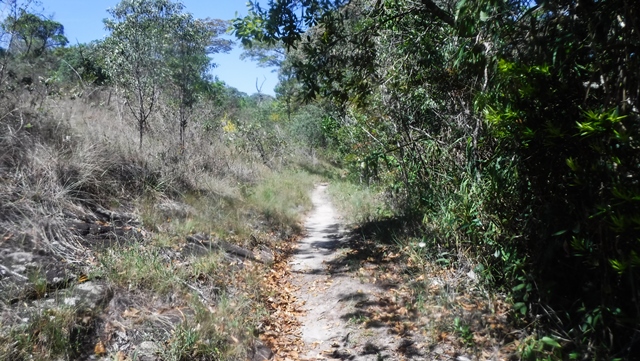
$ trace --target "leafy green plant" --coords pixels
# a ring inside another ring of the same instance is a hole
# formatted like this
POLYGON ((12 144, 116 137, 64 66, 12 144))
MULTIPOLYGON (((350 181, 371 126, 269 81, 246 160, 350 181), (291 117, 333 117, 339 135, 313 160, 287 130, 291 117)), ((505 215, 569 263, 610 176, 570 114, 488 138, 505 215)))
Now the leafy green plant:
MULTIPOLYGON (((523 360, 559 360, 563 358, 560 358, 562 347, 555 338, 548 336, 544 336, 540 338, 529 337, 519 346, 519 351, 523 360)), ((569 359, 578 359, 570 355, 569 359)))
POLYGON ((473 333, 470 327, 466 324, 458 317, 456 317, 453 322, 453 327, 454 331, 458 337, 462 340, 464 344, 471 347, 474 343, 473 337, 473 333))
POLYGON ((46 276, 41 269, 35 269, 28 273, 28 279, 35 294, 35 297, 39 299, 45 297, 48 289, 48 282, 46 276))

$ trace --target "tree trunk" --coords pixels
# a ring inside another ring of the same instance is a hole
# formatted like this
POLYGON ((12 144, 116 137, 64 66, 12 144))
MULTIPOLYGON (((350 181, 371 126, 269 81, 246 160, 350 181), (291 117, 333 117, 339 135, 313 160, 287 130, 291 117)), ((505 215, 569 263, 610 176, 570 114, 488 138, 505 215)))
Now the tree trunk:
POLYGON ((143 129, 144 127, 142 122, 139 122, 139 150, 142 150, 143 132, 143 129))

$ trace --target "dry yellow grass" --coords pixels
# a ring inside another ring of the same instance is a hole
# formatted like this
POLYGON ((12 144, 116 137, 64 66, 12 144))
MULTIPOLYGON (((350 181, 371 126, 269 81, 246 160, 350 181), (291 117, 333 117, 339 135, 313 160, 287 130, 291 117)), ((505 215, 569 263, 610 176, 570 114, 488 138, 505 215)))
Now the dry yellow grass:
MULTIPOLYGON (((205 106, 187 127, 185 148, 179 147, 177 124, 161 109, 151 120, 140 150, 135 126, 119 99, 107 90, 99 90, 89 97, 71 99, 55 96, 39 99, 36 106, 13 109, 6 103, 3 107, 11 110, 0 120, 0 237, 11 241, 19 237, 42 248, 46 254, 82 270, 83 278, 102 279, 117 291, 132 299, 136 309, 160 309, 174 304, 184 308, 185 321, 179 325, 165 323, 169 337, 164 351, 169 359, 183 359, 196 353, 203 358, 243 359, 253 340, 253 330, 262 314, 258 283, 267 267, 241 269, 216 252, 204 258, 177 256, 189 235, 201 233, 247 247, 257 244, 272 245, 299 231, 300 216, 310 207, 308 192, 320 178, 305 171, 287 169, 297 163, 311 164, 316 162, 300 151, 279 149, 267 165, 263 157, 225 136, 221 129, 209 126, 219 121, 213 108, 205 106), (68 223, 89 220, 97 208, 133 215, 141 223, 136 223, 138 238, 116 235, 120 247, 92 248, 68 223), (167 296, 175 301, 165 305, 167 296)), ((82 332, 84 342, 98 342, 92 349, 117 356, 105 338, 96 339, 102 329, 81 327, 84 319, 98 316, 77 315, 72 309, 64 320, 64 332, 54 332, 58 327, 42 318, 33 318, 34 322, 21 326, 0 323, 0 358, 25 359, 30 352, 35 359, 72 358, 86 352, 72 345, 75 333, 82 332), (10 340, 30 327, 38 327, 40 338, 24 338, 19 344, 10 340)))

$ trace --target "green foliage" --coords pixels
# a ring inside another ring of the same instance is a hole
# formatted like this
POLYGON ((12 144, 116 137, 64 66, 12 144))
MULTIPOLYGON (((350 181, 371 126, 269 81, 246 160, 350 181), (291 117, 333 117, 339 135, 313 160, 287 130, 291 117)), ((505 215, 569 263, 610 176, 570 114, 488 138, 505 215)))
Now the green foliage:
POLYGON ((79 81, 84 84, 106 85, 109 81, 109 76, 103 62, 103 57, 101 53, 101 42, 96 41, 88 44, 80 44, 68 47, 56 49, 55 56, 60 59, 60 63, 56 72, 56 77, 59 82, 63 84, 73 84, 79 81))
POLYGON ((233 21, 237 36, 245 42, 280 42, 298 49, 289 58, 303 95, 332 104, 334 109, 321 122, 324 138, 360 182, 383 184, 395 212, 421 217, 437 245, 456 250, 472 250, 482 266, 485 279, 510 294, 519 320, 552 308, 558 318, 540 317, 546 326, 556 328, 573 345, 561 348, 549 338, 538 339, 521 352, 527 357, 545 357, 602 358, 629 354, 637 342, 640 249, 640 190, 637 179, 640 172, 639 59, 638 12, 624 1, 596 2, 570 0, 555 2, 504 1, 462 1, 442 7, 431 1, 336 2, 279 0, 269 2, 265 10, 251 3, 249 16, 233 21))
MULTIPOLYGON (((561 354, 562 347, 555 338, 548 336, 544 336, 540 338, 528 337, 520 346, 520 351, 523 360, 555 360, 560 358, 562 353, 561 354)), ((573 354, 574 355, 569 355, 569 359, 578 359, 577 355, 573 354)))
POLYGON ((355 224, 362 223, 371 222, 377 219, 387 217, 391 215, 385 204, 383 199, 378 194, 374 188, 354 183, 347 180, 333 180, 329 186, 329 193, 334 204, 346 222, 355 224))
POLYGON ((282 0, 268 0, 266 9, 262 9, 257 1, 248 1, 249 15, 234 20, 235 34, 241 39, 243 44, 249 46, 254 41, 265 43, 273 43, 280 41, 287 47, 293 46, 297 40, 301 39, 300 34, 308 28, 318 24, 318 19, 325 15, 328 11, 339 8, 347 2, 343 0, 306 0, 302 1, 282 0))
POLYGON ((64 27, 60 23, 26 11, 25 9, 18 9, 18 14, 8 16, 2 24, 2 30, 12 35, 9 45, 9 52, 18 53, 25 57, 39 57, 44 54, 46 50, 58 47, 63 47, 69 42, 64 35, 64 27))
POLYGON ((196 20, 189 14, 181 14, 170 20, 173 34, 173 43, 168 44, 168 51, 166 65, 169 70, 169 79, 171 83, 171 95, 176 99, 172 102, 177 110, 180 129, 180 140, 184 148, 184 133, 192 109, 200 96, 206 89, 207 72, 212 66, 207 50, 213 36, 208 26, 202 21, 196 20))
MULTIPOLYGON (((51 72, 59 65, 54 53, 64 48, 68 42, 64 34, 64 25, 36 13, 31 2, 11 1, 3 5, 3 16, 7 16, 0 22, 0 38, 4 48, 0 48, 0 95, 4 98, 12 98, 16 95, 15 90, 24 89, 31 93, 33 104, 41 103, 46 95, 54 89, 52 80, 51 72)), ((11 101, 21 102, 25 99, 19 100, 15 99, 11 101)))
POLYGON ((244 45, 244 50, 240 57, 242 59, 250 59, 257 62, 259 66, 268 68, 272 67, 279 68, 285 60, 285 55, 286 53, 284 47, 280 44, 273 44, 267 43, 253 42, 249 45, 244 45))
POLYGON ((454 330, 458 337, 462 340, 465 345, 469 346, 473 346, 474 341, 473 340, 473 333, 468 325, 464 324, 457 316, 454 320, 454 330))
POLYGON ((99 260, 103 274, 116 284, 129 289, 150 289, 161 294, 165 294, 175 290, 177 284, 181 283, 179 279, 181 275, 178 268, 166 262, 159 250, 151 247, 132 247, 112 248, 100 256, 99 260))
POLYGON ((211 91, 207 72, 213 66, 208 54, 219 52, 228 52, 233 42, 217 38, 225 30, 226 22, 215 19, 197 20, 190 14, 183 11, 184 7, 181 3, 168 0, 122 0, 115 9, 108 10, 113 18, 105 20, 105 26, 111 33, 104 43, 106 63, 106 67, 112 79, 123 89, 130 111, 138 123, 140 143, 141 148, 143 133, 147 125, 147 121, 157 105, 160 94, 165 93, 179 123, 181 144, 184 148, 184 132, 195 104, 201 96, 211 91))
POLYGON ((106 53, 105 64, 110 76, 122 89, 127 100, 127 104, 138 125, 140 146, 142 148, 142 139, 144 130, 147 126, 147 121, 157 103, 159 88, 167 72, 165 57, 171 37, 171 26, 176 18, 180 16, 183 6, 167 0, 123 0, 114 8, 108 10, 111 18, 105 20, 105 27, 110 33, 104 43, 106 53))
POLYGON ((297 110, 290 121, 289 125, 290 129, 290 133, 295 135, 295 139, 298 141, 300 146, 305 147, 310 150, 319 149, 325 147, 327 143, 322 127, 322 120, 326 111, 316 104, 309 104, 297 110))
POLYGON ((81 323, 76 310, 71 307, 63 305, 56 305, 47 309, 28 313, 28 322, 13 328, 9 334, 11 341, 6 343, 10 348, 0 350, 0 354, 7 359, 18 360, 47 360, 59 358, 64 359, 75 359, 81 354, 81 338, 86 336, 89 331, 89 327, 81 323))
POLYGON ((237 137, 234 138, 240 148, 248 153, 257 154, 261 162, 266 165, 272 167, 283 163, 287 157, 287 150, 288 140, 285 134, 285 121, 277 109, 277 103, 270 97, 264 96, 260 94, 256 94, 249 98, 244 98, 244 100, 237 124, 237 137))

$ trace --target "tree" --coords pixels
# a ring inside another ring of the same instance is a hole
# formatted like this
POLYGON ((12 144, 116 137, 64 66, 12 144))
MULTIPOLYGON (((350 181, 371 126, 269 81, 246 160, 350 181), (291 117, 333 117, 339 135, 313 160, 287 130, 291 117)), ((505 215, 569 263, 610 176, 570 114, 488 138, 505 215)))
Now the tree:
POLYGON ((292 65, 291 57, 288 58, 280 63, 278 71, 278 83, 274 90, 279 101, 284 102, 287 115, 287 120, 291 122, 293 112, 295 111, 295 103, 301 91, 300 84, 297 80, 295 70, 292 65))
POLYGON ((210 54, 230 51, 233 44, 230 40, 218 38, 227 30, 228 22, 217 19, 206 19, 202 20, 194 19, 191 14, 183 14, 174 20, 172 27, 174 43, 170 45, 168 58, 171 84, 174 91, 177 105, 180 131, 180 141, 184 149, 184 134, 192 108, 202 94, 206 92, 210 80, 207 71, 214 66, 209 58, 210 54))
POLYGON ((292 63, 295 56, 292 48, 288 51, 282 42, 268 43, 256 41, 244 44, 244 50, 241 55, 241 59, 250 59, 257 62, 259 67, 272 68, 278 72, 278 78, 279 82, 275 88, 275 92, 279 101, 283 103, 286 109, 288 122, 291 121, 294 110, 294 103, 296 98, 299 94, 299 83, 296 78, 296 73, 292 63))
POLYGON ((240 57, 242 60, 246 59, 250 59, 258 63, 258 66, 266 68, 277 68, 281 67, 282 63, 285 59, 286 53, 285 47, 280 43, 272 43, 252 42, 249 44, 244 44, 244 50, 240 57))
POLYGON ((63 48, 56 49, 55 55, 60 61, 57 71, 57 77, 59 81, 64 82, 71 83, 79 80, 80 82, 98 85, 106 85, 109 81, 109 76, 103 65, 103 59, 101 49, 102 45, 102 41, 94 41, 87 44, 79 44, 63 48))
POLYGON ((175 105, 180 131, 180 141, 184 147, 184 132, 192 109, 198 98, 198 94, 204 92, 208 81, 207 71, 213 66, 209 57, 210 54, 230 51, 233 41, 218 38, 226 30, 227 22, 216 19, 195 20, 191 14, 183 12, 185 6, 168 0, 123 0, 116 8, 109 11, 113 18, 104 22, 111 34, 104 43, 106 51, 106 63, 112 79, 123 89, 129 108, 138 124, 141 148, 144 130, 157 102, 161 90, 173 95, 170 105, 175 105))
MULTIPOLYGON (((64 28, 62 24, 38 14, 34 9, 32 1, 11 0, 5 2, 4 11, 5 18, 0 25, 0 42, 7 48, 2 50, 0 57, 0 84, 5 85, 11 90, 21 87, 28 89, 31 94, 36 89, 35 95, 43 100, 45 95, 49 92, 49 71, 56 66, 57 60, 53 52, 63 48, 68 42, 64 34, 64 28)), ((32 105, 36 102, 36 98, 32 98, 32 105)), ((3 97, 9 93, 2 92, 3 97)))
POLYGON ((172 25, 176 23, 183 9, 183 5, 167 0, 122 0, 115 8, 107 10, 112 17, 105 20, 105 27, 111 33, 104 42, 105 56, 105 64, 111 78, 123 91, 128 108, 137 122, 139 134, 139 147, 142 148, 143 133, 148 125, 148 120, 157 104, 160 87, 167 74, 166 58, 169 44, 174 41, 172 25))
POLYGON ((25 9, 19 9, 19 14, 16 16, 9 15, 2 25, 3 30, 13 35, 12 39, 9 44, 9 52, 18 52, 27 57, 39 57, 48 49, 65 46, 69 42, 64 35, 64 29, 63 25, 57 22, 26 11, 25 9))
POLYGON ((189 14, 183 14, 174 20, 172 27, 174 43, 169 45, 168 62, 171 84, 176 99, 172 102, 177 103, 181 145, 184 149, 184 135, 191 109, 197 100, 198 94, 205 85, 207 70, 212 66, 207 54, 207 47, 211 42, 212 34, 202 21, 196 20, 189 14))

